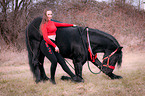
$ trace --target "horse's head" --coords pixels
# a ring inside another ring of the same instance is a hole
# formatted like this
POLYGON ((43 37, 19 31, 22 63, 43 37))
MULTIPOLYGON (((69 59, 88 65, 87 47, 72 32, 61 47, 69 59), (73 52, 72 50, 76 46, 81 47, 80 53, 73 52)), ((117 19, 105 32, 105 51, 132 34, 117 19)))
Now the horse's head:
POLYGON ((113 71, 115 68, 116 63, 118 63, 118 67, 120 67, 122 62, 122 51, 121 51, 123 47, 120 47, 115 50, 115 51, 107 53, 108 54, 110 55, 106 55, 105 53, 103 61, 102 70, 104 70, 106 74, 107 74, 113 71))

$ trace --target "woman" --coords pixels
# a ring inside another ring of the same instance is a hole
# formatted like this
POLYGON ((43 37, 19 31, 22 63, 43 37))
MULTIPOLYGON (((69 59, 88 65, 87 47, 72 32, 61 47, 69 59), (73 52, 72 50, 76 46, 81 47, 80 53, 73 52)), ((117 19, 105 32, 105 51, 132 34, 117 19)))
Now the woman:
POLYGON ((42 32, 43 38, 44 39, 41 43, 41 47, 40 48, 43 54, 49 59, 51 63, 51 67, 50 69, 51 73, 51 77, 50 81, 54 84, 56 84, 55 79, 55 73, 57 65, 57 62, 60 63, 61 66, 65 72, 71 76, 72 80, 77 82, 81 82, 81 79, 80 79, 71 72, 71 71, 66 64, 63 57, 59 54, 59 49, 55 43, 55 40, 57 27, 67 27, 76 26, 72 24, 62 23, 60 23, 52 21, 51 22, 52 15, 52 11, 47 9, 45 9, 43 14, 43 18, 40 26, 40 31, 42 32))

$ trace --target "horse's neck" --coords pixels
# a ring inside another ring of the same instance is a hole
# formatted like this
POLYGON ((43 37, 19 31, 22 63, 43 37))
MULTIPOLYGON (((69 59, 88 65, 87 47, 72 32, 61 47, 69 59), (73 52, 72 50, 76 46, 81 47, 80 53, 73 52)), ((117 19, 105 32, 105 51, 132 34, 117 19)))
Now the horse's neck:
POLYGON ((120 46, 116 39, 111 35, 107 33, 100 31, 96 29, 95 31, 95 29, 91 29, 89 30, 90 42, 92 49, 96 49, 96 50, 101 51, 105 50, 106 51, 108 52, 108 54, 119 47, 120 46), (90 37, 92 36, 96 36, 96 39, 99 35, 100 37, 101 35, 102 40, 98 41, 97 40, 93 40, 95 39, 90 37), (101 41, 102 43, 102 46, 105 46, 105 45, 103 45, 104 44, 106 44, 106 48, 106 50, 105 47, 101 48, 101 47, 98 48, 97 50, 98 42, 99 44, 101 41), (105 40, 106 38, 106 41, 108 41, 108 43, 107 45, 106 42, 102 41, 103 40, 105 40), (112 49, 107 49, 107 48, 111 48, 112 49), (92 43, 93 41, 93 45, 92 43))

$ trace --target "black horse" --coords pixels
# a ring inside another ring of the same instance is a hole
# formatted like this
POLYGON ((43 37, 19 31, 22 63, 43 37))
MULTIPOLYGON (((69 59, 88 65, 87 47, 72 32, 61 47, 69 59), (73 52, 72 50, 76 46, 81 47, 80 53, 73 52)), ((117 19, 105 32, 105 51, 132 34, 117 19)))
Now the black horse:
MULTIPOLYGON (((116 63, 118 63, 118 66, 121 66, 122 60, 122 52, 121 50, 122 48, 114 37, 109 34, 106 33, 99 30, 95 29, 79 27, 69 27, 65 28, 58 28, 56 38, 56 43, 57 45, 60 49, 60 54, 65 58, 69 58, 73 60, 73 62, 75 69, 75 74, 80 77, 82 77, 82 68, 86 61, 90 61, 96 66, 104 73, 110 77, 112 79, 119 79, 123 77, 119 76, 118 76, 112 73, 115 67, 116 63), (90 54, 96 53, 104 53, 103 60, 102 64, 97 57, 93 60, 95 61, 91 60, 95 57, 90 55, 90 54), (89 43, 92 49, 92 53, 91 53, 88 51, 88 47, 89 43), (87 35, 89 35, 89 40, 87 35), (89 30, 87 32, 86 28, 87 29, 89 30)), ((31 70, 34 75, 35 78, 36 76, 36 82, 38 82, 41 80, 48 80, 48 78, 45 73, 43 65, 45 55, 41 52, 42 49, 40 50, 40 44, 43 39, 43 38, 39 31, 39 27, 42 20, 41 16, 33 20, 26 29, 26 43, 28 51, 29 63, 31 70)))

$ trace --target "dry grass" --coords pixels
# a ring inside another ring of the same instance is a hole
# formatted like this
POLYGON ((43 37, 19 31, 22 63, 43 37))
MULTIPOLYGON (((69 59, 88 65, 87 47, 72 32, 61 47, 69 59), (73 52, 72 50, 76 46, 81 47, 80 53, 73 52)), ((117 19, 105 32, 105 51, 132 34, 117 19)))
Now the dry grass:
MULTIPOLYGON (((4 46, 6 44, 1 39, 0 48, 0 96, 58 96, 114 96, 143 96, 145 93, 145 63, 144 59, 145 55, 145 51, 139 51, 135 52, 135 50, 144 50, 145 42, 145 35, 144 11, 142 14, 138 11, 132 10, 132 8, 128 6, 120 8, 120 7, 115 5, 111 7, 104 3, 96 3, 82 4, 78 5, 79 3, 75 4, 71 3, 71 4, 64 3, 63 6, 58 7, 59 11, 55 16, 54 20, 55 19, 59 20, 63 22, 73 23, 84 27, 88 26, 88 27, 101 30, 106 32, 114 36, 124 48, 123 49, 124 53, 123 58, 123 63, 121 69, 116 68, 113 73, 123 76, 124 78, 120 80, 112 80, 106 76, 102 73, 98 75, 91 74, 88 69, 87 64, 84 65, 83 70, 83 77, 86 81, 83 83, 76 83, 69 81, 64 81, 60 80, 62 75, 66 75, 59 65, 56 74, 56 79, 57 85, 53 85, 49 81, 40 83, 35 85, 32 74, 29 69, 28 61, 27 56, 27 51, 25 50, 19 53, 20 52, 10 51, 6 49, 14 49, 4 46)), ((23 50, 25 44, 24 37, 25 37, 23 31, 19 41, 23 50)), ((48 76, 50 75, 49 73, 50 63, 48 60, 45 60, 45 69, 48 76)), ((97 72, 99 71, 96 67, 92 66, 91 67, 93 71, 97 72)), ((33 11, 36 17, 36 13, 40 13, 42 16, 42 12, 33 11)), ((38 6, 42 9, 42 6, 38 6)), ((29 16, 32 17, 34 16, 29 16)))
MULTIPOLYGON (((38 84, 35 84, 32 74, 29 69, 26 50, 25 49, 22 53, 7 51, 4 55, 1 51, 0 62, 0 96, 25 96, 23 95, 30 96, 116 96, 114 95, 121 96, 143 96, 143 94, 145 94, 145 65, 144 56, 145 58, 145 53, 144 51, 140 52, 128 52, 130 53, 125 52, 123 58, 123 63, 122 67, 118 71, 117 67, 113 72, 124 77, 123 79, 119 80, 112 80, 106 76, 102 73, 98 75, 91 74, 88 69, 87 64, 84 65, 83 70, 83 76, 86 82, 82 83, 76 83, 69 81, 64 81, 60 80, 60 79, 62 75, 67 75, 63 71, 60 66, 58 66, 56 75, 56 79, 57 85, 52 85, 49 81, 45 82, 42 82, 38 84)), ((48 60, 45 60, 45 69, 48 76, 49 76, 49 70, 50 64, 48 60)), ((91 66, 92 70, 95 71, 99 71, 93 66, 91 66)))

